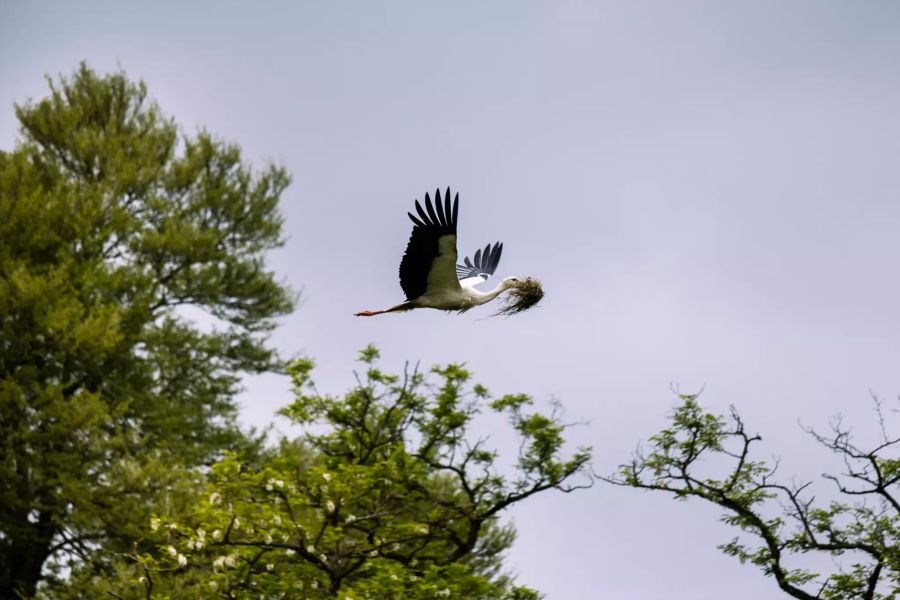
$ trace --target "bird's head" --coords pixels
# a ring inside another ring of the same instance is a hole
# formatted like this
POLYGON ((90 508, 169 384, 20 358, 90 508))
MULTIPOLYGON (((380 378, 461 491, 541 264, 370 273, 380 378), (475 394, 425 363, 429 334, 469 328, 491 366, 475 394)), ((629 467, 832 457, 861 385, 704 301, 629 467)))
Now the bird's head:
POLYGON ((505 277, 502 281, 502 285, 505 291, 506 290, 513 288, 521 284, 524 280, 519 277, 512 276, 510 277, 505 277))

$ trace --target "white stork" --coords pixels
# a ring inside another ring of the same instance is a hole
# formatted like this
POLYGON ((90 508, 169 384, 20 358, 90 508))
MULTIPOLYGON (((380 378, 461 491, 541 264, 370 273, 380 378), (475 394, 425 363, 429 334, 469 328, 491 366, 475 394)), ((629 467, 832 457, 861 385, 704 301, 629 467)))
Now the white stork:
POLYGON ((458 205, 458 192, 451 204, 449 187, 442 201, 439 188, 435 193, 435 206, 426 192, 424 211, 418 200, 414 201, 418 218, 411 213, 407 213, 414 225, 399 271, 400 283, 407 298, 406 302, 381 310, 366 310, 356 313, 356 316, 371 316, 391 312, 405 311, 417 308, 431 308, 448 311, 465 311, 475 306, 489 302, 505 291, 520 283, 520 279, 515 277, 504 278, 497 287, 486 293, 473 287, 487 279, 496 271, 504 245, 499 242, 476 251, 471 262, 467 256, 462 264, 457 264, 457 249, 456 245, 458 205))

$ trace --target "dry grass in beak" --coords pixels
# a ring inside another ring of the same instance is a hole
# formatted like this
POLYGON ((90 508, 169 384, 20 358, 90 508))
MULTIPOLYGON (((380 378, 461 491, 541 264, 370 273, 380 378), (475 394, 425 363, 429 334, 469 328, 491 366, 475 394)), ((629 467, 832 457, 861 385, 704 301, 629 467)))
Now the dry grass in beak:
POLYGON ((527 310, 534 306, 543 298, 544 294, 540 280, 529 277, 510 288, 506 297, 504 305, 496 312, 494 316, 510 316, 527 310))

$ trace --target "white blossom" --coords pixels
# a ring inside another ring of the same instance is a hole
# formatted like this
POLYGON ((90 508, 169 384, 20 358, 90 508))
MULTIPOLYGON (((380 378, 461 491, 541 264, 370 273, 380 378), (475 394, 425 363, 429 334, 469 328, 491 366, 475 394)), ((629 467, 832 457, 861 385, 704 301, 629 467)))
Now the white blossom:
POLYGON ((335 508, 335 504, 332 500, 328 500, 326 503, 326 507, 329 512, 334 512, 335 508))
POLYGON ((233 554, 228 554, 230 555, 226 556, 224 561, 226 566, 231 567, 237 566, 236 565, 236 556, 233 554))
POLYGON ((184 567, 187 563, 187 558, 182 554, 178 554, 177 561, 179 565, 179 566, 184 567))
POLYGON ((170 545, 166 549, 169 554, 175 557, 178 553, 175 547, 170 545))
POLYGON ((217 492, 213 492, 209 497, 209 503, 214 505, 218 504, 221 500, 221 495, 217 492))
POLYGON ((272 533, 267 533, 264 541, 265 541, 266 544, 272 544, 273 542, 273 538, 271 534, 272 533))
POLYGON ((151 531, 155 531, 154 532, 158 530, 161 523, 161 520, 157 517, 153 517, 150 521, 150 525, 151 531))
POLYGON ((323 480, 324 478, 327 482, 328 481, 331 479, 331 474, 326 472, 322 474, 323 480))
POLYGON ((265 487, 266 490, 270 492, 273 491, 273 487, 272 484, 268 483, 267 483, 265 487))
POLYGON ((310 583, 310 587, 313 589, 317 589, 318 587, 318 582, 315 580, 314 580, 310 583))
POLYGON ((281 525, 282 521, 280 516, 276 514, 276 515, 273 516, 272 521, 275 525, 281 525))
POLYGON ((233 528, 235 531, 239 530, 241 525, 240 520, 239 518, 235 517, 233 523, 233 528))
POLYGON ((226 557, 224 556, 218 556, 213 562, 214 569, 215 568, 220 568, 224 565, 226 561, 226 557))
POLYGON ((285 487, 284 486, 284 484, 283 480, 279 479, 275 481, 275 483, 276 487, 281 488, 285 487))
POLYGON ((356 519, 356 517, 352 514, 347 514, 345 518, 345 522, 347 523, 351 523, 355 521, 356 519))
POLYGON ((288 556, 292 556, 296 554, 296 552, 292 549, 286 549, 285 552, 288 556))
POLYGON ((434 595, 441 597, 449 597, 451 593, 449 589, 445 588, 435 593, 437 594, 434 595))
POLYGON ((274 570, 274 564, 270 563, 267 563, 266 566, 266 570, 271 572, 272 571, 274 570))
POLYGON ((218 585, 216 581, 210 581, 209 584, 209 586, 212 591, 216 591, 218 589, 218 585))
POLYGON ((217 529, 213 531, 211 535, 213 540, 218 541, 222 539, 222 531, 218 529, 217 529))

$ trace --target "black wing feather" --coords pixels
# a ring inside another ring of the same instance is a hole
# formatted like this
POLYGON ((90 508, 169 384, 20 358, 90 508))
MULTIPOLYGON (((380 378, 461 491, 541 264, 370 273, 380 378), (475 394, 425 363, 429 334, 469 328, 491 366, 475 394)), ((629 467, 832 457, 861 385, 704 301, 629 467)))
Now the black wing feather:
MULTIPOLYGON (((457 223, 458 211, 458 192, 454 198, 452 213, 452 217, 451 221, 453 224, 457 223)), ((448 188, 447 196, 449 200, 450 193, 448 188)))
MULTIPOLYGON (((426 207, 427 211, 432 223, 434 223, 439 226, 444 226, 437 217, 434 210, 430 197, 426 193, 426 207)), ((436 201, 440 202, 439 195, 436 201)))
POLYGON ((448 225, 448 221, 446 217, 446 211, 442 203, 441 198, 440 191, 438 188, 435 193, 435 198, 437 219, 439 223, 442 227, 446 227, 448 225))
POLYGON ((503 244, 499 242, 495 244, 492 253, 492 262, 490 266, 491 273, 494 273, 498 267, 503 248, 503 244))
POLYGON ((449 187, 448 187, 445 194, 444 211, 444 220, 445 224, 449 224, 455 220, 453 217, 453 208, 450 201, 451 195, 449 187))
POLYGON ((410 213, 408 211, 407 215, 408 213, 409 218, 413 221, 416 226, 425 227, 425 224, 420 221, 414 216, 410 213))
POLYGON ((427 281, 433 262, 439 255, 439 239, 446 235, 457 235, 458 193, 452 209, 450 205, 450 188, 442 200, 439 189, 435 195, 437 211, 433 205, 429 193, 425 194, 425 210, 417 199, 414 204, 419 218, 407 213, 414 225, 408 244, 400 265, 399 273, 401 286, 408 300, 413 300, 423 295, 427 288, 427 281))
MULTIPOLYGON (((425 212, 418 200, 416 198, 415 204, 417 213, 424 224, 431 222, 428 216, 425 212)), ((426 196, 427 198, 427 193, 426 196)))

